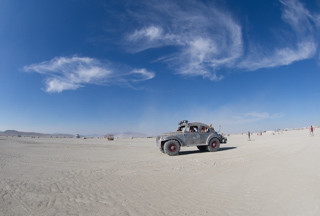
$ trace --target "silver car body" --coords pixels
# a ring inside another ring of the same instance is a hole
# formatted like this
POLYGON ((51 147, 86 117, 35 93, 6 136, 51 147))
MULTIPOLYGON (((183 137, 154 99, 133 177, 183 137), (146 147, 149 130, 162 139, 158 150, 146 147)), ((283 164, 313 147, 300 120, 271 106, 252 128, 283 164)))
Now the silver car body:
POLYGON ((166 141, 170 140, 174 140, 178 141, 181 147, 188 146, 197 146, 208 145, 209 141, 213 138, 217 138, 220 142, 221 143, 226 143, 227 139, 220 134, 219 134, 207 125, 199 122, 196 122, 190 123, 186 121, 184 122, 180 122, 180 127, 177 129, 181 128, 183 130, 174 132, 166 133, 161 135, 156 138, 156 144, 159 148, 163 150, 163 146, 166 141))

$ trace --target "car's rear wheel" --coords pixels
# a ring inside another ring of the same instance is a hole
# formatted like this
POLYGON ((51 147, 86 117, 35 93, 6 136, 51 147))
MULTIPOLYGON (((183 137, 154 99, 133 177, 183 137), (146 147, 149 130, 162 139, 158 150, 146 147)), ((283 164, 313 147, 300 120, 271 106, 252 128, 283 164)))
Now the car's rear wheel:
POLYGON ((203 152, 207 151, 207 146, 197 146, 198 149, 203 152))
POLYGON ((170 140, 166 142, 165 141, 164 148, 164 152, 170 156, 178 155, 178 154, 180 150, 180 145, 178 141, 174 140, 170 140))
POLYGON ((212 152, 217 151, 220 147, 220 141, 216 138, 214 138, 210 140, 208 146, 208 151, 212 152))

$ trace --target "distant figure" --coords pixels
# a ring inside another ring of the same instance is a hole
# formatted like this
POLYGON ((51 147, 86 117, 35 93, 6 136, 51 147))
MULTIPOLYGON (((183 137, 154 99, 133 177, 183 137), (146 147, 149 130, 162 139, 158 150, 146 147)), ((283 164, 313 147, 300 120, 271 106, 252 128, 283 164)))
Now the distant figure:
POLYGON ((212 125, 213 124, 209 124, 209 127, 214 131, 215 131, 212 125))
POLYGON ((310 131, 310 135, 313 136, 314 136, 313 130, 314 130, 312 125, 311 124, 310 131))
POLYGON ((189 131, 192 132, 198 132, 198 130, 196 126, 191 126, 189 131))
POLYGON ((249 141, 251 141, 250 136, 250 131, 248 131, 248 137, 249 141))
POLYGON ((203 126, 201 126, 201 132, 207 132, 207 128, 203 126))

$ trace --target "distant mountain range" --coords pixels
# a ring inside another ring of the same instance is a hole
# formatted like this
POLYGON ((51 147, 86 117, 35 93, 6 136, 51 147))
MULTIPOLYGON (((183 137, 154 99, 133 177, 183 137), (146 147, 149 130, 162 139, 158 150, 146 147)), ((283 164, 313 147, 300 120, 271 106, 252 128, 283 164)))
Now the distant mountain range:
POLYGON ((17 136, 32 137, 32 136, 37 137, 69 137, 74 137, 74 135, 66 134, 48 134, 33 132, 24 132, 13 130, 7 130, 3 132, 0 132, 0 135, 5 136, 17 136))
MULTIPOLYGON (((32 137, 75 137, 75 135, 67 134, 56 133, 52 134, 48 134, 33 132, 24 132, 13 130, 7 130, 3 132, 0 132, 0 136, 13 136, 32 137)), ((116 137, 124 138, 137 137, 147 137, 147 134, 141 133, 129 132, 119 133, 121 132, 117 132, 115 133, 109 133, 107 134, 112 134, 116 137)), ((81 137, 102 137, 105 135, 92 134, 94 135, 82 135, 80 134, 81 137)))

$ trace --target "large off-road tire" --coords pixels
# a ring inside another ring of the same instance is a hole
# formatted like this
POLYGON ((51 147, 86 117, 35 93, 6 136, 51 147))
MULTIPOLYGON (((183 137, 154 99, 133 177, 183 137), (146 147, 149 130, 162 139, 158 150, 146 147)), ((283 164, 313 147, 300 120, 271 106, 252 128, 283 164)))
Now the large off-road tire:
POLYGON ((163 148, 161 147, 160 146, 160 151, 163 153, 165 153, 163 148))
POLYGON ((208 150, 208 147, 206 146, 197 146, 198 149, 202 152, 204 152, 208 150))
POLYGON ((216 138, 214 138, 210 140, 207 147, 208 149, 208 151, 213 152, 217 151, 220 147, 220 141, 216 138))
POLYGON ((180 145, 178 141, 174 140, 168 140, 170 141, 166 141, 164 145, 164 152, 170 156, 178 155, 180 150, 180 145))

